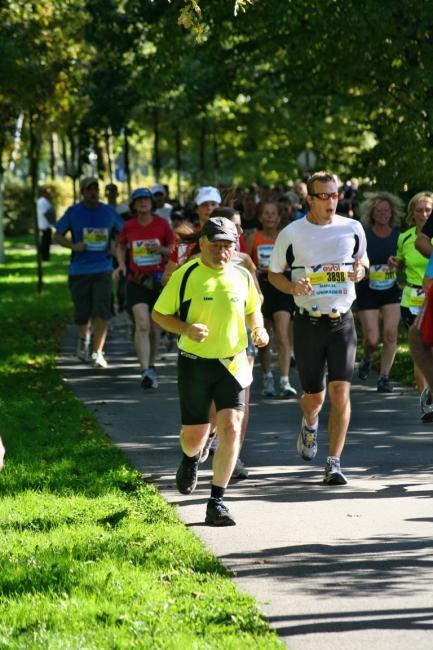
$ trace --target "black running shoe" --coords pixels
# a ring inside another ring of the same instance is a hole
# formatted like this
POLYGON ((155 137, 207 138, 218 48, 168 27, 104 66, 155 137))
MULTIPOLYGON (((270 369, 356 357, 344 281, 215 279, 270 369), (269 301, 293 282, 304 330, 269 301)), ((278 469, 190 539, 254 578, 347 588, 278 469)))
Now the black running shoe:
POLYGON ((358 370, 358 375, 361 380, 366 380, 368 377, 370 373, 372 362, 372 360, 367 358, 363 358, 359 363, 358 370))
POLYGON ((206 523, 213 526, 232 526, 237 525, 235 521, 229 510, 221 499, 210 498, 207 505, 205 524, 206 523))
POLYGON ((377 392, 382 393, 392 393, 394 389, 388 377, 381 375, 377 383, 377 392))
POLYGON ((176 473, 176 484, 177 488, 180 493, 188 495, 192 493, 197 485, 197 476, 199 461, 199 457, 196 459, 192 459, 188 462, 184 457, 176 473))

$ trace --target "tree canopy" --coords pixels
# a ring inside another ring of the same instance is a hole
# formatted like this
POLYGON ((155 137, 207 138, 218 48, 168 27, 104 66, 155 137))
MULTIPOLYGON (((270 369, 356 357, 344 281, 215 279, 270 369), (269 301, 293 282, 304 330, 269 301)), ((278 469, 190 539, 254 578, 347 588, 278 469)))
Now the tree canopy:
POLYGON ((430 187, 430 162, 433 139, 433 17, 428 3, 417 0, 398 1, 348 0, 201 0, 7 0, 0 5, 0 113, 3 123, 0 143, 3 160, 12 145, 13 126, 19 114, 30 116, 40 139, 54 134, 68 143, 69 157, 79 170, 90 150, 97 151, 100 142, 109 136, 120 141, 126 132, 139 140, 145 134, 153 139, 152 163, 155 178, 176 170, 192 184, 204 180, 215 182, 283 181, 300 175, 297 159, 301 150, 315 151, 318 167, 326 167, 338 173, 359 176, 384 189, 400 192, 430 187))

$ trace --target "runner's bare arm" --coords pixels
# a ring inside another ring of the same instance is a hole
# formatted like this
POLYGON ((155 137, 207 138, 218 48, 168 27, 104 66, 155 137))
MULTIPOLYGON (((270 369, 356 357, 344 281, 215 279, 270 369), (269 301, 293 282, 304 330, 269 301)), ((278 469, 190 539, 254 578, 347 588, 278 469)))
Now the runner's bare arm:
POLYGON ((310 295, 313 290, 310 281, 305 277, 301 277, 295 282, 291 282, 284 274, 268 271, 268 281, 280 291, 287 294, 291 294, 295 296, 310 295))
POLYGON ((70 249, 76 252, 83 252, 86 248, 86 244, 83 242, 75 242, 56 231, 54 234, 54 238, 57 243, 62 246, 70 249))
POLYGON ((431 243, 431 239, 428 236, 421 232, 418 235, 415 242, 415 248, 425 257, 429 259, 433 251, 433 247, 431 243))

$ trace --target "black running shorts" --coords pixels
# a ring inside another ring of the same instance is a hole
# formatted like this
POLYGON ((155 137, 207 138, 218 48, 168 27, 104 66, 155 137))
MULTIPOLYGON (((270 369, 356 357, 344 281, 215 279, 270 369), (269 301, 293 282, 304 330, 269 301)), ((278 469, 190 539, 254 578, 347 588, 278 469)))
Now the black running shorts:
POLYGON ((377 290, 369 288, 368 279, 356 284, 356 302, 358 311, 369 310, 378 310, 385 305, 399 303, 401 299, 401 290, 397 284, 388 289, 382 290, 377 290))
POLYGON ((181 412, 181 423, 187 425, 209 424, 209 415, 211 403, 215 402, 217 412, 224 409, 244 410, 245 400, 245 391, 223 365, 216 359, 206 359, 200 358, 192 359, 179 354, 178 363, 178 388, 181 412))
POLYGON ((112 286, 112 273, 109 271, 87 275, 70 275, 68 281, 70 290, 75 310, 75 323, 79 325, 86 325, 91 318, 99 317, 104 320, 109 320, 111 316, 112 286))
POLYGON ((337 381, 351 382, 355 360, 357 340, 352 312, 350 310, 338 320, 334 321, 325 316, 313 320, 308 314, 295 313, 294 324, 294 351, 301 384, 303 389, 306 393, 318 393, 325 389, 326 383, 325 378, 327 369, 328 375, 328 382, 337 381))

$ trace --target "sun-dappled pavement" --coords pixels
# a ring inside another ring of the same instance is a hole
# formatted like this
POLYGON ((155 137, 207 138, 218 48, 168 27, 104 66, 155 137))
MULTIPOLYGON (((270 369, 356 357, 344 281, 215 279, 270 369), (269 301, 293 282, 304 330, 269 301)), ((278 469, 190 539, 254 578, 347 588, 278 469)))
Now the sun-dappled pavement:
POLYGON ((198 487, 191 497, 181 496, 175 489, 174 476, 179 460, 178 434, 179 418, 176 388, 175 353, 162 353, 158 362, 159 390, 152 392, 140 389, 138 368, 125 321, 113 325, 107 345, 110 368, 97 371, 75 359, 76 329, 68 328, 59 360, 60 371, 74 393, 88 406, 109 436, 147 480, 154 481, 167 500, 176 506, 181 517, 233 573, 238 586, 255 597, 262 611, 290 648, 303 650, 341 648, 352 650, 360 648, 431 649, 433 642, 433 507, 433 425, 421 424, 416 393, 410 388, 399 388, 391 395, 377 394, 373 380, 353 386, 353 414, 342 465, 350 484, 344 487, 323 486, 321 482, 326 455, 325 410, 322 415, 318 457, 312 464, 302 463, 294 450, 300 417, 297 400, 264 399, 260 394, 259 372, 252 389, 251 416, 243 457, 250 471, 250 479, 231 483, 226 499, 237 521, 237 526, 215 530, 202 524, 209 491, 210 467, 209 460, 200 471, 198 487))

